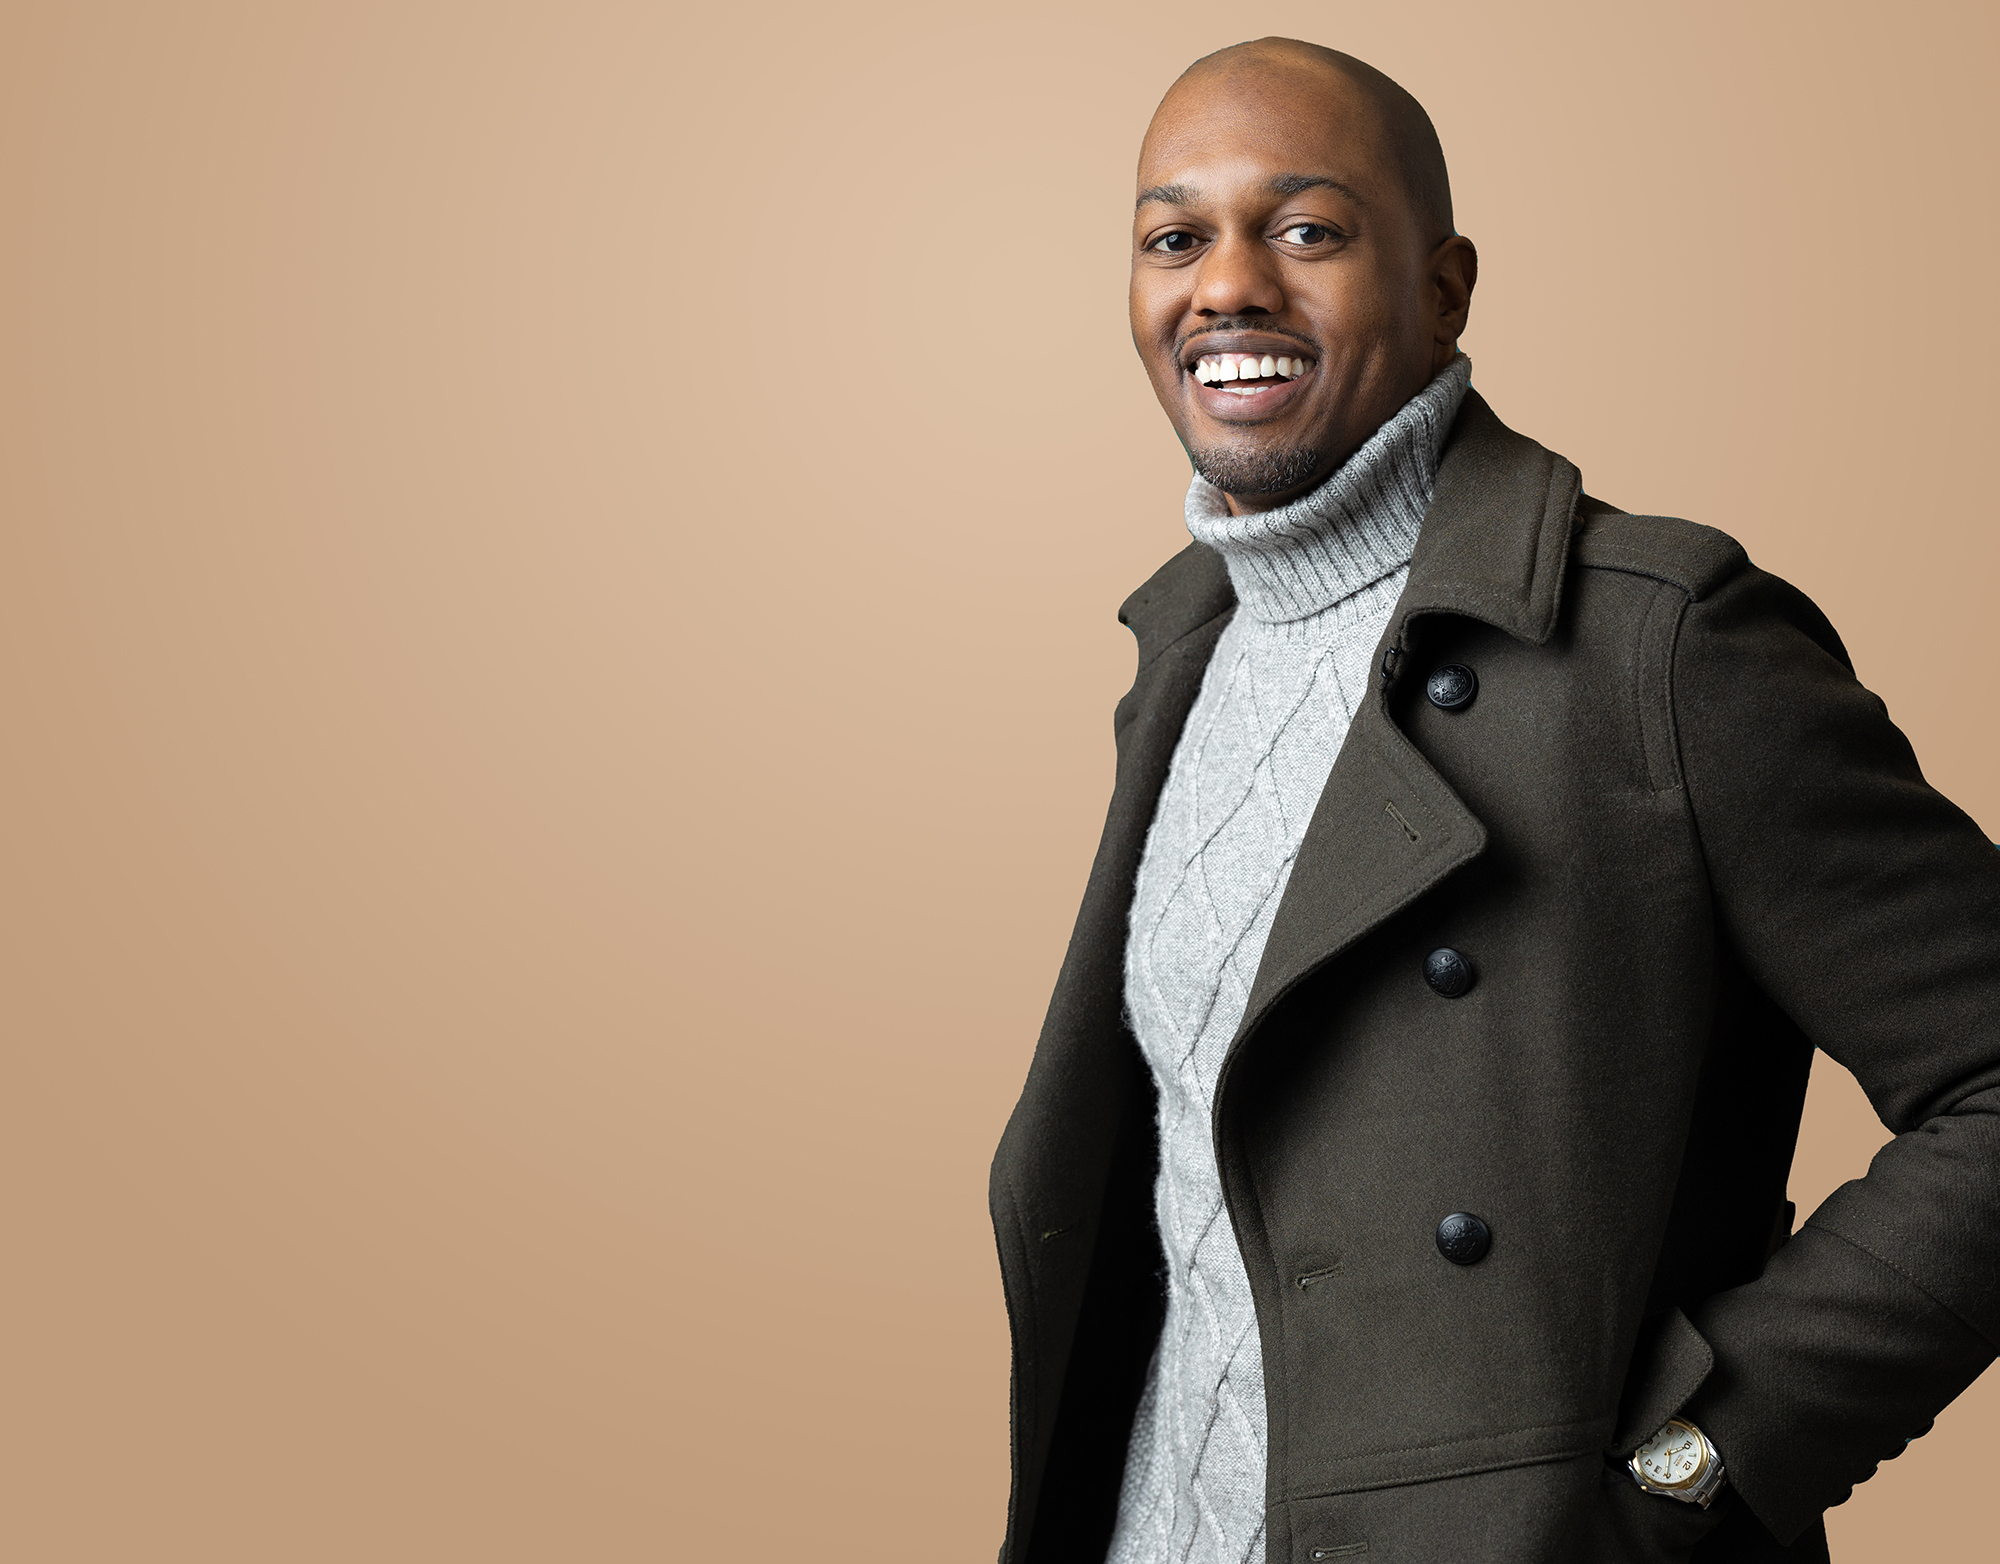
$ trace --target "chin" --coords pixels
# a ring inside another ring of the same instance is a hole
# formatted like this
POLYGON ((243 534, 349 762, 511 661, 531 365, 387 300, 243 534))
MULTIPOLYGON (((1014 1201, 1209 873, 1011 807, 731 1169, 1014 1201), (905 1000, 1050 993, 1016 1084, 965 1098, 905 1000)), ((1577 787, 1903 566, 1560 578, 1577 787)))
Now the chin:
POLYGON ((1190 456, 1195 469, 1207 482, 1229 495, 1246 498, 1282 495, 1304 487, 1320 473, 1324 454, 1311 446, 1273 444, 1266 445, 1190 446, 1190 456))

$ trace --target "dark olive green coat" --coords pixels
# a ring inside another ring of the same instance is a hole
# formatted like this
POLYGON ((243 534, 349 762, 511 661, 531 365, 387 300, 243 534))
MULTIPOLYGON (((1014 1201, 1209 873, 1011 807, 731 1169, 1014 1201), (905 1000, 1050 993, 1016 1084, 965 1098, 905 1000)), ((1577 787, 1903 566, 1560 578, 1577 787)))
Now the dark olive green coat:
MULTIPOLYGON (((1669 1560, 1825 1556, 1819 1516, 1914 1436, 1991 1360, 2000 1331, 2000 856, 1972 821, 1925 784, 1910 749, 1812 604, 1707 527, 1619 513, 1581 495, 1577 469, 1502 424, 1471 394, 1456 426, 1377 672, 1313 816, 1216 1093, 1214 1133, 1226 1199, 1255 1295, 1269 1405, 1269 1564, 1361 1557, 1374 1561, 1669 1560), (1896 1138, 1792 1237, 1786 1182, 1814 1044, 1853 1070, 1896 1138), (1615 1462, 1683 1407, 1720 1446, 1733 1489, 1710 1513, 1639 1493, 1615 1462), (1491 1253, 1470 1268, 1445 1261, 1433 1233, 1456 1210, 1490 1224, 1491 1253), (1479 980, 1456 1001, 1430 991, 1421 958, 1446 945, 1470 957, 1479 980), (1425 700, 1425 675, 1448 660, 1477 670, 1477 699, 1456 713, 1425 700)), ((1136 866, 1174 746, 1233 598, 1219 557, 1198 545, 1176 557, 1124 605, 1140 651, 1136 683, 1116 709, 1118 767, 1107 827, 1028 1081, 996 1156, 990 1190, 1015 1348, 1010 1564, 1101 1564, 1134 1407, 1164 1305, 1151 1191, 1157 1156, 1154 1088, 1122 1013, 1122 956, 1136 866)))

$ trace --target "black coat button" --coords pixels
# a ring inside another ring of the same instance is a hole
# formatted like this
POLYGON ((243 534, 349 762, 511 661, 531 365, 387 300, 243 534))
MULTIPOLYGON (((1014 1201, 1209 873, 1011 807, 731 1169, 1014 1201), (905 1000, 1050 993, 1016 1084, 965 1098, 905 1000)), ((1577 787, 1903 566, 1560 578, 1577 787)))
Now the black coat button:
POLYGON ((1441 666, 1430 675, 1426 687, 1427 696, 1434 705, 1445 710, 1461 710, 1472 702, 1477 692, 1477 679, 1472 669, 1462 664, 1453 663, 1441 666))
POLYGON ((1450 999, 1461 997, 1474 986, 1476 974, 1469 960, 1456 950, 1441 948, 1430 953, 1424 960, 1424 977, 1429 986, 1440 996, 1450 999))
POLYGON ((1461 1266, 1475 1265, 1486 1256, 1491 1246, 1492 1236, 1487 1224, 1476 1215, 1461 1212, 1448 1215, 1437 1227, 1436 1242, 1439 1251, 1448 1261, 1461 1266))

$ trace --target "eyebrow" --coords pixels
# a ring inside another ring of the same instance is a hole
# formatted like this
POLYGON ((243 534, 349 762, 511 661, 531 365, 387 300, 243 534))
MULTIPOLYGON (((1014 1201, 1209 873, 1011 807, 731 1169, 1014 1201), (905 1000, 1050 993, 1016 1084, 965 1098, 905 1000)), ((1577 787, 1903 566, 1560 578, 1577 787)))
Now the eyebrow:
MULTIPOLYGON (((1273 177, 1265 186, 1269 192, 1280 197, 1296 195, 1308 189, 1324 188, 1333 189, 1364 208, 1369 205, 1366 199, 1350 186, 1330 176, 1288 173, 1273 177)), ((1184 206, 1193 205, 1201 193, 1193 187, 1178 182, 1153 186, 1140 193, 1135 203, 1135 210, 1153 202, 1184 206)))
POLYGON ((1179 205, 1191 205, 1199 193, 1191 187, 1181 184, 1173 183, 1154 186, 1140 193, 1135 204, 1135 210, 1151 202, 1157 202, 1179 205))
POLYGON ((1370 203, 1350 186, 1329 176, 1291 173, 1278 176, 1270 181, 1268 187, 1273 194, 1284 196, 1295 195, 1314 188, 1330 188, 1340 193, 1359 205, 1366 206, 1370 203))

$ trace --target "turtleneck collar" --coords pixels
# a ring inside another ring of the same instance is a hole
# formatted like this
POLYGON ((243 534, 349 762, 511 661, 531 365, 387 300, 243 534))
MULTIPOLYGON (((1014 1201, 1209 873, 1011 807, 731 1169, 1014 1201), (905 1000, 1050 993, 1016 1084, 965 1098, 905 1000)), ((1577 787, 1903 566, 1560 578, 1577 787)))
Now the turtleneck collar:
POLYGON ((1432 493, 1440 452, 1470 381, 1471 361, 1461 352, 1316 489, 1283 507, 1232 517, 1223 493, 1198 475, 1192 480, 1184 508, 1191 536, 1222 554, 1240 607, 1251 617, 1274 624, 1294 621, 1322 612, 1408 564, 1432 493))

